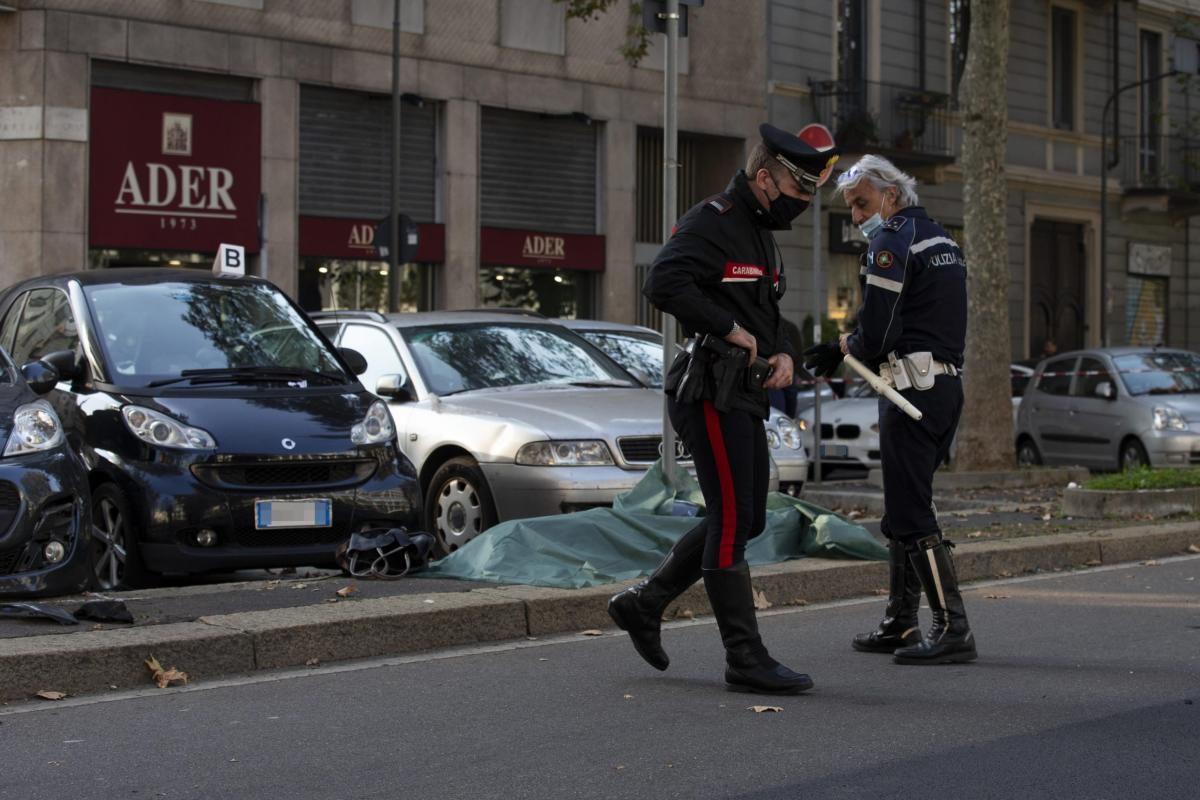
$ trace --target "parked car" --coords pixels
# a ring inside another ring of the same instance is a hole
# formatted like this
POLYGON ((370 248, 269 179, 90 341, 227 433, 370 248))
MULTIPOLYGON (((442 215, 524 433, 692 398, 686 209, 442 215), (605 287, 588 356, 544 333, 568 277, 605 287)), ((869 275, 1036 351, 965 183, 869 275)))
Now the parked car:
MULTIPOLYGON (((662 396, 642 386, 605 354, 569 330, 538 315, 493 311, 433 312, 385 315, 361 312, 321 312, 312 315, 331 340, 364 353, 368 363, 363 381, 389 400, 404 450, 416 465, 425 497, 426 529, 435 534, 442 549, 454 551, 498 521, 582 510, 611 504, 617 495, 635 486, 661 454, 662 396)), ((680 446, 681 464, 688 465, 688 453, 680 446)), ((772 471, 772 489, 778 486, 778 474, 772 471)))
POLYGON ((1019 408, 1016 430, 1017 457, 1021 464, 1075 464, 1101 469, 1128 469, 1143 466, 1183 466, 1200 464, 1200 355, 1189 351, 1163 348, 1124 347, 1083 350, 1057 355, 1039 364, 1019 408))
MULTIPOLYGON (((845 398, 828 403, 822 400, 822 452, 822 473, 837 468, 871 469, 880 467, 878 396, 866 382, 859 380, 848 385, 845 398)), ((1033 371, 1030 367, 1010 363, 1011 400, 1014 425, 1022 395, 1033 371)), ((807 430, 812 430, 815 413, 811 408, 801 415, 807 430)), ((951 452, 955 449, 952 441, 951 452)))
MULTIPOLYGON (((652 329, 634 325, 595 320, 561 319, 556 321, 574 331, 598 347, 647 386, 660 391, 663 385, 663 357, 662 334, 652 329)), ((798 496, 806 479, 808 467, 808 457, 802 438, 803 427, 772 406, 766 425, 767 438, 771 456, 779 472, 780 491, 798 496)))
POLYGON ((275 286, 258 278, 218 278, 197 270, 113 269, 35 278, 16 285, 0 296, 0 342, 20 364, 65 349, 75 355, 57 363, 62 381, 47 396, 87 469, 92 492, 92 521, 100 544, 98 585, 106 589, 151 581, 153 573, 195 573, 209 570, 332 563, 336 545, 360 527, 418 524, 419 501, 413 465, 399 452, 388 406, 358 384, 353 367, 363 368, 362 357, 350 351, 336 352, 297 306, 275 286))
MULTIPOLYGON (((92 579, 91 503, 86 472, 77 454, 68 446, 61 423, 51 404, 40 397, 53 389, 59 378, 57 368, 45 361, 32 361, 19 370, 0 348, 0 504, 0 597, 68 594, 88 588, 92 579)), ((56 354, 69 360, 74 356, 68 352, 56 354)), ((98 569, 107 565, 97 561, 98 569)))

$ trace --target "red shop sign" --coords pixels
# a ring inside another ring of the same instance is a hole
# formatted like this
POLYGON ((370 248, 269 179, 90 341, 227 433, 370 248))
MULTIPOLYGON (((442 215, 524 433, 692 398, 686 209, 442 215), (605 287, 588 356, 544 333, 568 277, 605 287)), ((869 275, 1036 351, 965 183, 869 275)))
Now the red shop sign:
POLYGON ((536 267, 594 271, 603 271, 605 266, 605 237, 600 235, 567 234, 485 227, 481 229, 481 263, 492 266, 536 267))
POLYGON ((89 243, 95 246, 212 252, 222 243, 241 245, 251 252, 259 251, 258 208, 260 188, 261 113, 259 104, 216 100, 96 87, 91 90, 90 132, 89 243))
MULTIPOLYGON (((301 256, 361 260, 382 261, 375 248, 374 236, 377 220, 312 216, 300 216, 299 247, 301 256)), ((445 258, 444 226, 438 223, 418 223, 419 234, 418 251, 416 261, 420 263, 443 263, 445 258)))

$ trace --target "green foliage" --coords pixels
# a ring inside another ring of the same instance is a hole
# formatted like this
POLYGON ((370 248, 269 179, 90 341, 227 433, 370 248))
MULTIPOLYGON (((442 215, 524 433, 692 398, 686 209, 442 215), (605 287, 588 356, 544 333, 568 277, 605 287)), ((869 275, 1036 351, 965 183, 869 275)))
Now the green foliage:
MULTIPOLYGON (((632 66, 636 66, 647 54, 652 33, 642 25, 643 3, 635 0, 630 5, 628 22, 625 42, 617 49, 621 56, 632 66)), ((566 5, 566 16, 587 22, 597 19, 619 1, 617 0, 553 0, 566 5)))
POLYGON ((1099 490, 1126 490, 1183 488, 1200 486, 1200 469, 1195 468, 1175 469, 1155 469, 1144 467, 1137 469, 1103 476, 1087 482, 1084 488, 1099 490))

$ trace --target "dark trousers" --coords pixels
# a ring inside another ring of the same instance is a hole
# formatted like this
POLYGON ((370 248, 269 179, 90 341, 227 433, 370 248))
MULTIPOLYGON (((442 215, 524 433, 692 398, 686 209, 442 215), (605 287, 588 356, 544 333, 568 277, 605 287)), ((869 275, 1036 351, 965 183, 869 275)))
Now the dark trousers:
POLYGON ((934 472, 947 458, 963 407, 963 391, 960 377, 938 375, 933 388, 923 391, 908 389, 900 393, 923 413, 922 421, 914 420, 885 398, 879 398, 879 430, 885 506, 882 531, 888 538, 908 542, 940 531, 932 505, 932 484, 934 472))
POLYGON ((755 415, 740 411, 718 412, 710 401, 680 404, 672 398, 669 407, 670 419, 679 436, 691 451, 698 480, 705 499, 705 517, 696 527, 687 533, 673 549, 679 554, 699 552, 697 538, 704 537, 702 565, 706 569, 721 569, 743 562, 746 542, 764 530, 769 476, 769 457, 763 421, 755 415))

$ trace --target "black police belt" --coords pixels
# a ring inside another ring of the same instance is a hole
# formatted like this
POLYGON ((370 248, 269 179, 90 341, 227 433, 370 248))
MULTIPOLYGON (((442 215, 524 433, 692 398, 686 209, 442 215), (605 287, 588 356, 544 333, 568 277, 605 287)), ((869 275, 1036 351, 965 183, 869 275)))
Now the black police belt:
POLYGON ((771 368, 766 359, 756 358, 754 364, 748 364, 748 354, 746 350, 711 335, 689 339, 670 367, 663 391, 674 396, 678 403, 689 403, 710 399, 719 412, 731 411, 738 396, 761 395, 764 381, 770 376, 771 368))
POLYGON ((900 356, 894 351, 888 354, 888 359, 879 366, 880 377, 887 383, 899 391, 911 388, 923 391, 933 388, 937 375, 959 376, 960 372, 955 365, 935 360, 931 352, 923 351, 900 356))

